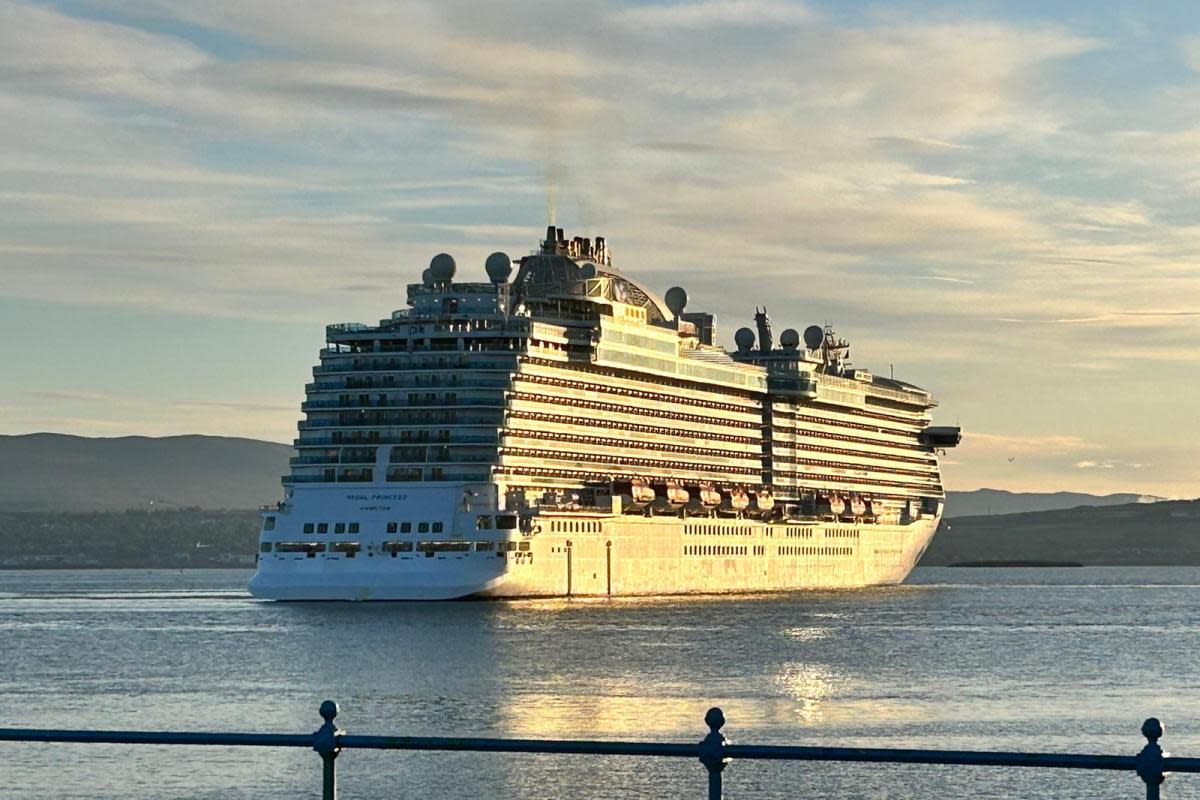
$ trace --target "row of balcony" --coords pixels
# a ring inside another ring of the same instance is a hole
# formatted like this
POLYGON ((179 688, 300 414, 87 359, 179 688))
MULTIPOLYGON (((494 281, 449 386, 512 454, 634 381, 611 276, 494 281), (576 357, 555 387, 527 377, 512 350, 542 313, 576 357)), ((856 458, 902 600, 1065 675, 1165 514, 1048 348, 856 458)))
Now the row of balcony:
POLYGON ((460 397, 449 395, 438 397, 423 397, 414 401, 405 401, 398 399, 375 399, 358 397, 349 399, 307 400, 301 404, 301 411, 324 409, 348 409, 371 408, 396 409, 440 409, 447 406, 505 408, 506 404, 498 392, 486 397, 460 397))

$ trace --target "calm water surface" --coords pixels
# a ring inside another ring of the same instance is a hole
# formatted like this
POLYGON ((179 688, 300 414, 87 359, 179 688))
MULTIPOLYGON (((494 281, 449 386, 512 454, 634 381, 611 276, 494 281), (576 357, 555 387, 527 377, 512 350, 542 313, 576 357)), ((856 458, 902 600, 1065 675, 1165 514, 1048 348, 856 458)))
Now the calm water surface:
MULTIPOLYGON (((707 707, 720 704, 729 720, 725 733, 738 743, 828 744, 1135 753, 1141 719, 1157 714, 1167 722, 1166 749, 1178 755, 1200 756, 1200 627, 1200 568, 920 569, 906 586, 874 590, 710 599, 483 602, 432 604, 277 604, 252 601, 244 592, 248 571, 0 572, 0 705, 4 726, 306 732, 319 725, 315 707, 327 696, 342 704, 341 726, 356 733, 699 740, 707 707)), ((319 760, 312 752, 285 750, 0 744, 0 796, 7 798, 293 798, 318 796, 319 760)), ((345 798, 643 798, 703 796, 703 767, 687 760, 350 752, 338 759, 345 798)), ((725 773, 728 797, 1136 797, 1141 785, 1134 776, 977 768, 957 769, 735 762, 725 773)), ((1171 778, 1163 797, 1200 798, 1200 776, 1171 778)))

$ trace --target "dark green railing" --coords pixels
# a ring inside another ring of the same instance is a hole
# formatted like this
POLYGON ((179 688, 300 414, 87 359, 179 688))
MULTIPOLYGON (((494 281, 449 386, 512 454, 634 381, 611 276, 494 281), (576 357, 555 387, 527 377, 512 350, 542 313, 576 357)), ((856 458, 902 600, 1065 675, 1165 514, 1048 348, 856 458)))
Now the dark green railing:
POLYGON ((1168 772, 1200 773, 1200 759, 1165 757, 1158 742, 1164 731, 1156 718, 1147 719, 1140 728, 1148 743, 1135 755, 1113 755, 795 746, 733 745, 720 732, 726 721, 720 708, 709 709, 704 720, 710 731, 699 743, 671 743, 454 737, 371 736, 351 735, 337 727, 338 705, 327 699, 318 710, 325 722, 312 734, 290 734, 32 729, 0 729, 0 741, 267 747, 301 747, 314 749, 322 759, 323 800, 336 800, 336 759, 341 751, 355 749, 449 751, 691 758, 700 760, 707 772, 707 798, 715 800, 722 798, 722 772, 732 760, 780 760, 1103 770, 1133 772, 1144 782, 1146 800, 1159 800, 1161 783, 1168 772))

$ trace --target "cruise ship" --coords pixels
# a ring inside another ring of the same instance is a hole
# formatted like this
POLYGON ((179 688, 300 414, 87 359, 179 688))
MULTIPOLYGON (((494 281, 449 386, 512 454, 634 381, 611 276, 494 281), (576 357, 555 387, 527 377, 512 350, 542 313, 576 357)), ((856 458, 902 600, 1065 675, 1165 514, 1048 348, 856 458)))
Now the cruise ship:
POLYGON ((257 568, 249 589, 257 597, 279 600, 434 600, 473 597, 615 596, 759 592, 895 584, 906 578, 935 532, 945 503, 937 456, 960 441, 959 428, 931 426, 932 395, 917 386, 850 366, 848 344, 827 325, 783 330, 776 341, 765 309, 757 310, 753 326, 736 330, 733 353, 718 345, 713 314, 687 310, 687 292, 673 287, 662 296, 616 267, 606 239, 570 238, 551 226, 536 252, 515 260, 498 251, 487 258, 478 280, 463 280, 451 255, 436 255, 417 283, 407 285, 407 306, 377 324, 330 324, 306 397, 282 501, 264 508, 257 568))

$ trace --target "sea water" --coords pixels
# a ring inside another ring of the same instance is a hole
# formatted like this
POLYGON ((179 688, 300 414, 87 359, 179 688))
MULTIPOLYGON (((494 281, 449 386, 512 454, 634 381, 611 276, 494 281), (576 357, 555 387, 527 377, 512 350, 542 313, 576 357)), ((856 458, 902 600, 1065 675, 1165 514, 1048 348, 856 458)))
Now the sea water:
MULTIPOLYGON (((283 604, 254 601, 244 592, 249 571, 0 571, 0 727, 118 728, 213 731, 310 732, 318 726, 317 705, 326 697, 339 701, 341 726, 352 733, 699 741, 705 709, 718 704, 729 720, 724 733, 734 742, 1135 754, 1144 743, 1137 730, 1147 715, 1164 719, 1164 748, 1177 755, 1200 756, 1200 568, 918 569, 904 587, 737 597, 382 604, 283 604)), ((290 798, 319 796, 320 758, 307 749, 284 749, 0 743, 0 796, 7 798, 290 798)), ((337 759, 343 798, 358 798, 622 798, 703 797, 704 767, 688 759, 346 751, 337 759)), ((1136 797, 1144 790, 1135 775, 1119 773, 740 761, 726 769, 726 795, 733 798, 1136 797)), ((1200 797, 1200 775, 1170 777, 1163 797, 1200 797)))

